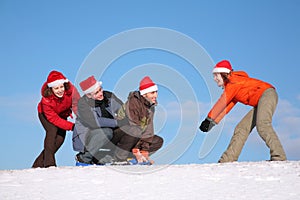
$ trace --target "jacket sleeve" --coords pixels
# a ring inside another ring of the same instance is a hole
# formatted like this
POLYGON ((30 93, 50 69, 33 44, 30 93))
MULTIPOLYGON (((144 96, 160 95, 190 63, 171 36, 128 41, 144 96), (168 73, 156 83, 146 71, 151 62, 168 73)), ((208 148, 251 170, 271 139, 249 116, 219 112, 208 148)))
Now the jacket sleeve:
POLYGON ((125 106, 126 105, 125 111, 129 122, 129 125, 122 126, 121 129, 128 134, 133 136, 136 137, 141 137, 146 128, 146 123, 143 121, 147 120, 142 116, 140 105, 141 106, 137 99, 135 98, 131 98, 126 102, 125 106))
POLYGON ((45 115, 48 121, 58 127, 65 130, 72 130, 74 123, 73 123, 62 118, 56 113, 52 107, 48 102, 49 100, 42 98, 42 100, 41 104, 43 112, 45 115))
MULTIPOLYGON (((102 117, 100 116, 96 116, 98 124, 98 128, 102 127, 106 127, 115 128, 117 125, 117 120, 109 118, 102 117)), ((96 115, 97 115, 96 111, 95 114, 96 115)))
POLYGON ((212 119, 213 119, 214 122, 218 124, 224 117, 227 113, 229 113, 231 109, 235 106, 236 102, 233 101, 229 103, 224 110, 220 113, 219 114, 215 119, 214 119, 210 117, 212 119))
POLYGON ((101 112, 99 108, 92 108, 85 99, 85 97, 84 97, 80 99, 78 103, 78 113, 80 120, 84 126, 85 126, 91 129, 95 129, 103 127, 108 127, 115 128, 117 125, 117 121, 114 119, 106 118, 101 116, 100 114, 101 112), (99 109, 98 110, 98 111, 95 110, 99 109))
POLYGON ((77 117, 78 113, 78 102, 80 98, 80 95, 77 89, 73 84, 72 86, 72 110, 75 114, 77 117))
POLYGON ((149 119, 147 115, 149 114, 149 112, 145 105, 136 98, 133 97, 129 99, 129 100, 126 104, 126 114, 128 118, 131 125, 137 126, 142 130, 144 131, 149 123, 149 119))
POLYGON ((94 129, 99 128, 98 124, 95 119, 95 114, 94 116, 93 112, 85 99, 85 96, 83 96, 78 102, 77 109, 78 107, 78 114, 79 118, 83 125, 89 128, 94 129))
POLYGON ((239 88, 228 87, 230 88, 226 88, 221 96, 215 104, 208 114, 208 118, 212 119, 217 125, 223 118, 227 113, 229 113, 232 108, 236 105, 237 101, 234 100, 234 97, 238 89, 239 88))
POLYGON ((142 135, 143 131, 139 126, 135 125, 123 125, 125 126, 121 126, 120 129, 127 134, 132 136, 135 137, 142 138, 142 135))

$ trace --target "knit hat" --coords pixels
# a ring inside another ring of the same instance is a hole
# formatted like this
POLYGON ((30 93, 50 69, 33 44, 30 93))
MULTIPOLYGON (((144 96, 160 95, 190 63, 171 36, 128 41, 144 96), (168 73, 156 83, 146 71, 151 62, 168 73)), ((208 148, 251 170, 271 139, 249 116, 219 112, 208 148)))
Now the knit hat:
POLYGON ((145 76, 140 82, 139 91, 140 89, 140 94, 143 95, 150 92, 157 91, 158 89, 157 85, 151 80, 149 76, 145 76))
POLYGON ((48 76, 47 79, 47 86, 50 87, 54 87, 60 84, 67 83, 69 80, 61 73, 57 71, 51 71, 48 76))
POLYGON ((221 60, 223 61, 218 62, 214 68, 213 71, 213 73, 230 73, 231 70, 232 72, 232 67, 229 61, 225 60, 221 60))
POLYGON ((102 85, 102 82, 101 81, 99 82, 96 80, 94 76, 90 76, 79 84, 82 90, 85 94, 91 93, 92 92, 102 85))

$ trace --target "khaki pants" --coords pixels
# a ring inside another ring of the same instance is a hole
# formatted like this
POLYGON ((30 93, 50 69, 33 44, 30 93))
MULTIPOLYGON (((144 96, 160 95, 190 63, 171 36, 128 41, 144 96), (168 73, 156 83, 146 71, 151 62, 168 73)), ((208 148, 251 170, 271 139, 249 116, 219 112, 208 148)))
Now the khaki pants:
POLYGON ((281 161, 286 160, 286 155, 277 135, 274 130, 272 126, 272 118, 278 102, 278 97, 275 89, 271 88, 265 91, 261 97, 259 101, 258 106, 250 110, 238 124, 235 129, 229 145, 226 150, 221 157, 219 161, 220 163, 237 161, 243 147, 250 133, 255 126, 259 135, 263 139, 270 150, 271 161, 281 161))

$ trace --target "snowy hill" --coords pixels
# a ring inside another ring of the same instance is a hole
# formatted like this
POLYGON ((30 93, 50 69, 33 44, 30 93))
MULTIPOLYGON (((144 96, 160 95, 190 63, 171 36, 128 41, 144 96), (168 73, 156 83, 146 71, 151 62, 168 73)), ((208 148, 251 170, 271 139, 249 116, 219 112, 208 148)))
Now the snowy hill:
POLYGON ((3 200, 9 199, 14 200, 38 200, 43 199, 52 200, 88 200, 97 199, 101 200, 124 199, 154 200, 161 199, 186 199, 190 200, 207 199, 221 200, 228 199, 290 199, 300 199, 300 161, 288 161, 286 162, 248 162, 217 164, 164 165, 142 166, 111 166, 71 167, 62 167, 43 169, 5 170, 0 171, 0 199, 3 200))

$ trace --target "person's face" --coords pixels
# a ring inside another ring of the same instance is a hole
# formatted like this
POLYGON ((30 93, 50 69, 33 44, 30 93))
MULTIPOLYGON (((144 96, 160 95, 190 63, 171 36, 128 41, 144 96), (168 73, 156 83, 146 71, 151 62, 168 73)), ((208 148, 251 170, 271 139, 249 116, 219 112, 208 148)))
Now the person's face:
POLYGON ((213 77, 215 82, 216 82, 219 87, 223 87, 224 85, 224 81, 220 73, 213 73, 213 77))
POLYGON ((152 91, 154 92, 150 92, 143 95, 145 98, 146 98, 152 103, 156 104, 157 100, 156 102, 158 94, 158 92, 157 91, 152 91))
POLYGON ((65 89, 64 84, 60 84, 54 87, 52 87, 52 90, 53 94, 59 98, 62 98, 64 94, 65 89))
POLYGON ((87 94, 88 97, 95 100, 103 100, 104 96, 103 95, 103 91, 102 87, 98 86, 100 87, 98 87, 91 93, 87 94))

